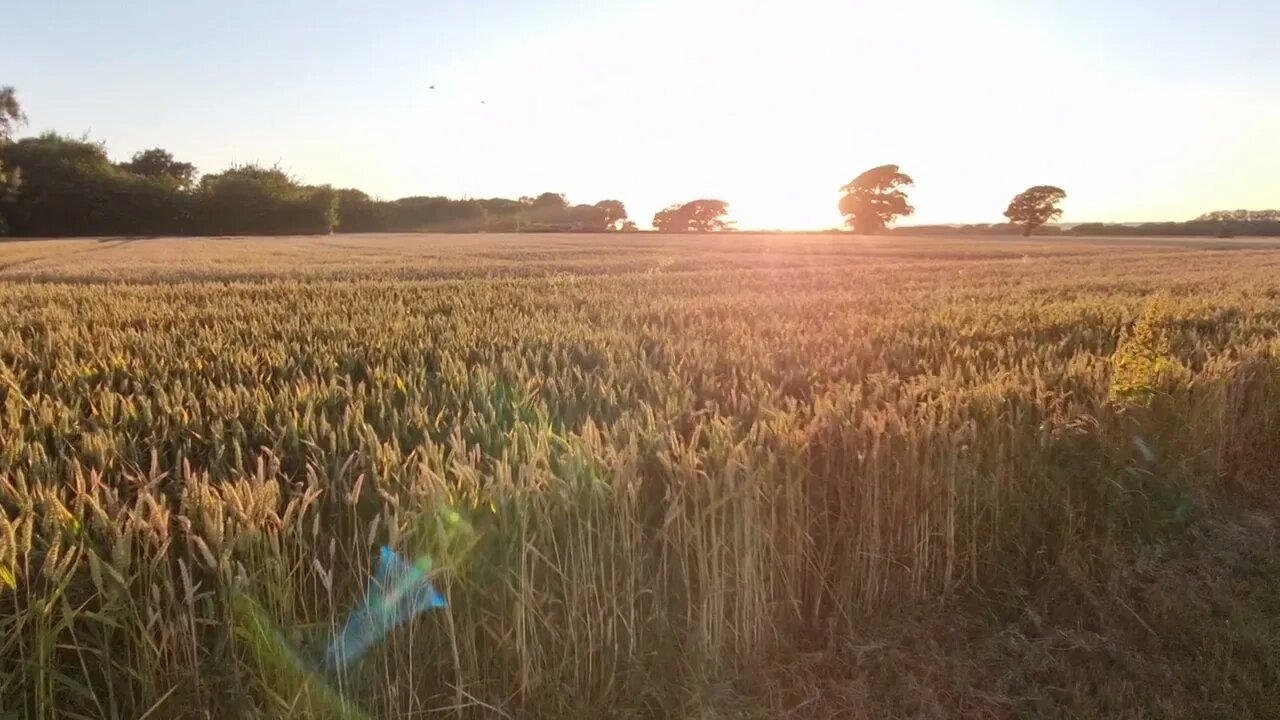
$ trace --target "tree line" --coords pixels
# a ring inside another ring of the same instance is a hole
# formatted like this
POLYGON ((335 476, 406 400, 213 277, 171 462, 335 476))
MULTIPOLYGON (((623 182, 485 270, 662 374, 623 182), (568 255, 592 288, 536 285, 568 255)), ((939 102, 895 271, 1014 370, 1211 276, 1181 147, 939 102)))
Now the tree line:
MULTIPOLYGON (((1046 226, 1036 230, 1037 234, 1089 237, 1140 237, 1165 236, 1230 238, 1235 237, 1280 237, 1280 210, 1235 210, 1209 212, 1189 221, 1178 221, 1131 223, 1081 223, 1066 227, 1046 226)), ((1025 232, 1025 227, 1012 223, 970 224, 953 226, 925 225, 896 228, 893 234, 916 235, 956 234, 963 235, 1004 235, 1025 232)))
POLYGON ((200 175, 196 167, 159 148, 141 151, 125 162, 111 162, 104 144, 50 132, 13 141, 13 132, 27 121, 12 87, 0 88, 0 233, 23 236, 306 234, 338 232, 452 232, 619 231, 636 229, 621 201, 609 199, 588 205, 570 203, 562 194, 547 192, 535 197, 475 199, 436 197, 410 197, 389 201, 378 200, 359 190, 304 184, 278 167, 240 164, 218 173, 200 175))
MULTIPOLYGON (((0 235, 39 236, 113 235, 222 235, 387 232, 597 232, 638 230, 621 201, 609 198, 592 204, 571 204, 563 194, 549 192, 520 198, 458 199, 436 196, 407 197, 389 201, 377 199, 359 190, 304 184, 279 168, 249 164, 202 176, 193 164, 179 160, 161 147, 141 151, 125 162, 111 162, 104 144, 50 133, 13 141, 13 133, 27 121, 13 87, 0 87, 0 235)), ((1064 230, 1051 224, 1061 216, 1065 191, 1052 185, 1036 185, 1013 197, 1004 213, 1007 223, 954 226, 896 227, 899 234, 973 234, 1170 235, 1280 235, 1280 211, 1217 211, 1187 222, 1128 224, 1084 223, 1064 230)), ((842 187, 837 209, 854 232, 872 235, 915 213, 907 193, 915 182, 896 165, 883 165, 864 172, 842 187)), ((654 215, 652 226, 660 232, 718 232, 735 230, 725 200, 700 199, 667 207, 654 215)))

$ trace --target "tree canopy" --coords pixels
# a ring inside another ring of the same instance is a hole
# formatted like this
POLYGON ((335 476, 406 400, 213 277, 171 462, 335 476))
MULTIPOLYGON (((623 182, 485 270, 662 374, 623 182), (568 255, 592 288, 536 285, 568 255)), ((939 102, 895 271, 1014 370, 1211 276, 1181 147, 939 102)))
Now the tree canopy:
POLYGON ((860 234, 873 234, 882 230, 898 218, 911 215, 914 211, 903 188, 914 185, 912 178, 901 172, 898 165, 883 165, 864 172, 840 189, 844 194, 839 203, 839 210, 846 219, 846 224, 860 234))
POLYGON ((1029 236, 1036 229, 1061 216, 1062 211, 1057 205, 1067 196, 1063 190, 1054 186, 1042 185, 1032 187, 1017 195, 1010 203, 1004 214, 1011 222, 1022 226, 1024 236, 1029 236))
POLYGON ((11 86, 2 86, 0 90, 0 141, 10 139, 14 131, 25 124, 27 120, 16 94, 15 89, 11 86))
POLYGON ((562 193, 547 192, 524 198, 455 199, 436 196, 417 196, 383 201, 356 189, 339 189, 305 184, 278 167, 238 166, 200 177, 195 166, 160 147, 143 150, 125 162, 112 163, 102 143, 50 133, 14 141, 11 136, 26 120, 13 88, 0 88, 0 232, 34 236, 140 234, 265 234, 347 232, 474 232, 571 231, 601 232, 623 229, 628 220, 624 203, 610 199, 591 204, 571 204, 562 193))
POLYGON ((330 232, 335 220, 335 196, 330 188, 303 185, 279 169, 245 166, 206 176, 193 189, 181 182, 190 164, 169 159, 169 172, 134 173, 131 163, 112 164, 103 144, 47 133, 0 146, 0 163, 22 169, 22 183, 17 194, 2 209, 11 233, 30 236, 193 234, 279 234, 330 232))
POLYGON ((204 176, 200 182, 195 204, 196 225, 211 234, 266 234, 327 233, 332 231, 337 221, 337 193, 327 186, 305 186, 277 167, 268 168, 254 165, 232 167, 221 173, 204 176))
POLYGON ((410 197, 389 201, 377 200, 358 190, 347 189, 338 191, 338 232, 419 232, 601 232, 617 230, 620 220, 610 218, 627 217, 625 208, 620 201, 602 201, 592 205, 572 204, 560 193, 544 193, 537 197, 524 196, 516 200, 501 198, 455 200, 444 197, 410 197))
POLYGON ((724 219, 728 213, 728 205, 724 200, 710 199, 699 199, 687 203, 670 206, 656 214, 653 219, 653 224, 656 229, 663 232, 708 232, 728 230, 731 224, 724 219))
POLYGON ((1215 211, 1202 214, 1195 220, 1204 222, 1235 223, 1280 222, 1280 210, 1273 209, 1261 210, 1254 210, 1238 209, 1230 211, 1215 211))
MULTIPOLYGON (((8 143, 15 128, 25 125, 26 118, 12 86, 0 87, 0 145, 8 143)), ((0 236, 8 235, 9 227, 5 215, 5 206, 10 205, 16 200, 16 194, 21 182, 21 174, 19 169, 15 168, 6 169, 2 159, 0 159, 0 236)))
POLYGON ((607 199, 595 203, 594 207, 598 209, 604 213, 603 220, 605 228, 609 230, 619 230, 628 219, 628 215, 625 206, 621 201, 613 199, 607 199))
POLYGON ((156 179, 168 179, 181 188, 188 188, 193 182, 196 175, 196 167, 191 163, 176 161, 171 153, 161 148, 155 148, 135 153, 130 161, 119 164, 120 169, 140 176, 156 179))

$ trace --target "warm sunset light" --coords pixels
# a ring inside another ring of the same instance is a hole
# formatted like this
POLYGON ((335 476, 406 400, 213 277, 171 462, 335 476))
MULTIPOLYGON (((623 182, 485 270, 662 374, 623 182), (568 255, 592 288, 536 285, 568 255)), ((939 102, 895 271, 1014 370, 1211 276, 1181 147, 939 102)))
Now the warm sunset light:
POLYGON ((387 720, 799 720, 1057 718, 1275 718, 1280 704, 1280 61, 1280 0, 1199 0, 202 0, 171 2, 16 0, 4 8, 0 101, 0 718, 387 720))
POLYGON ((1219 208, 1271 206, 1280 191, 1273 158, 1280 157, 1280 73, 1272 39, 1247 30, 1275 25, 1274 5, 1244 2, 1211 10, 1191 4, 1027 3, 1009 0, 870 2, 811 0, 792 3, 691 0, 609 4, 568 1, 551 4, 398 3, 391 6, 297 3, 187 8, 75 3, 76 12, 55 9, 59 3, 22 3, 10 24, 35 29, 63 22, 57 43, 30 33, 13 41, 5 72, 36 113, 30 130, 87 131, 123 157, 158 143, 207 172, 238 162, 276 163, 310 182, 360 188, 379 196, 519 197, 552 190, 579 202, 621 197, 641 225, 668 204, 703 196, 726 199, 740 227, 801 229, 839 226, 837 189, 865 168, 898 163, 916 179, 914 223, 995 222, 1011 194, 1046 181, 1070 189, 1065 221, 1182 220, 1219 208), (165 63, 130 49, 95 50, 115 28, 148 35, 166 55, 165 63), (210 28, 208 37, 149 30, 172 26, 210 28), (70 74, 65 69, 78 52, 94 58, 70 74))

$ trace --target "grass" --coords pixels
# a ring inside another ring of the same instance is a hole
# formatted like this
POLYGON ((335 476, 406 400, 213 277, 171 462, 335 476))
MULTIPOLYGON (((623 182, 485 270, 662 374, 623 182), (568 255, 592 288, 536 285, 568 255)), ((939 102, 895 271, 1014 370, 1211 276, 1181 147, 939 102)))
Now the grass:
POLYGON ((1180 241, 996 240, 739 235, 713 239, 636 236, 361 237, 24 242, 0 244, 0 704, 13 717, 505 717, 1268 716, 1276 706, 1275 536, 1270 497, 1280 425, 1280 245, 1180 241), (325 679, 308 670, 362 593, 381 545, 432 558, 450 607, 407 624, 345 676, 325 679))

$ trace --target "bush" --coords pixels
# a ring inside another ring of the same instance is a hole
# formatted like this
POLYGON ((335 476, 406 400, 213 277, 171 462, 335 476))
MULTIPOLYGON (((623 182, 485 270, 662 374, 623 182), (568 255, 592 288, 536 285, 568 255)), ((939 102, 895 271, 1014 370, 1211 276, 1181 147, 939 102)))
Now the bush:
POLYGON ((337 194, 329 187, 313 187, 300 185, 282 171, 250 165, 231 169, 223 173, 203 177, 196 195, 196 218, 201 234, 227 235, 236 234, 295 234, 328 233, 332 231, 337 219, 337 194))

